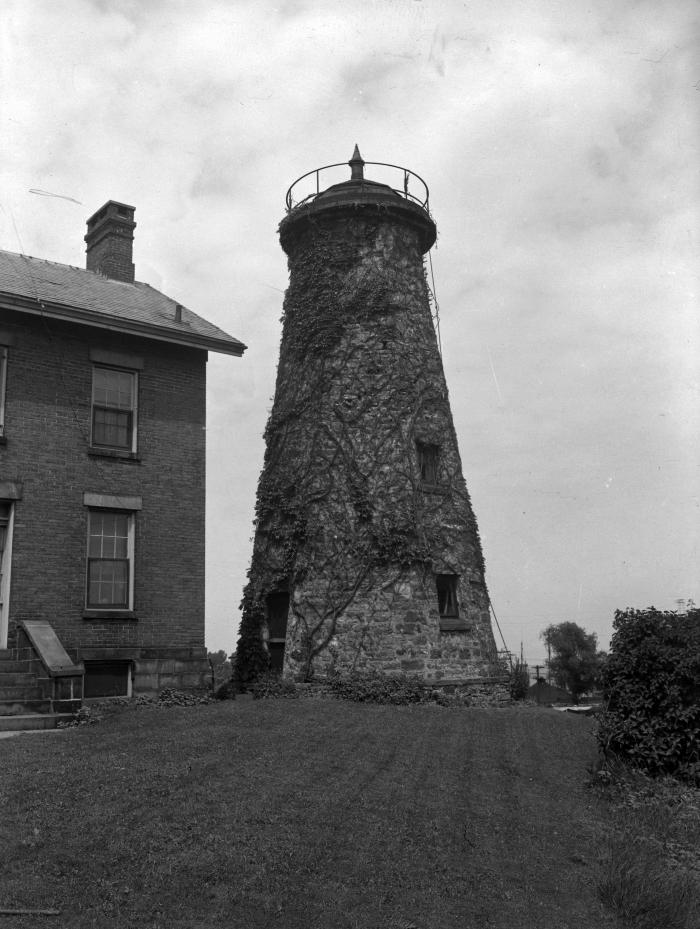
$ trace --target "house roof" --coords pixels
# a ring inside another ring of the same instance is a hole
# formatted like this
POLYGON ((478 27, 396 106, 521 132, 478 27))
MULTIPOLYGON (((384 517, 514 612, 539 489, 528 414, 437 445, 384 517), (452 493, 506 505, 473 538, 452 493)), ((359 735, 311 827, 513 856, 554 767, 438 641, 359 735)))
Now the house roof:
POLYGON ((130 283, 112 279, 92 271, 0 250, 0 308, 37 314, 201 349, 241 356, 246 347, 243 343, 147 284, 139 282, 130 283))

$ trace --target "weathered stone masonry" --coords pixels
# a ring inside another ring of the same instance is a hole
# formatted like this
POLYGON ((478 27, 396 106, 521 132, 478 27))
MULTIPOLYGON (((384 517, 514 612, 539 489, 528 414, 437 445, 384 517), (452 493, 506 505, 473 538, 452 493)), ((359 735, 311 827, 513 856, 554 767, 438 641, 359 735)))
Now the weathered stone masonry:
POLYGON ((334 187, 289 213, 280 226, 281 242, 289 258, 290 281, 284 303, 283 330, 274 404, 267 427, 265 463, 258 490, 256 531, 237 660, 240 677, 253 676, 270 660, 289 676, 303 681, 330 671, 367 668, 417 674, 432 681, 484 679, 492 675, 496 656, 478 531, 464 479, 429 303, 422 256, 435 239, 435 228, 427 212, 385 186, 357 179, 334 187))

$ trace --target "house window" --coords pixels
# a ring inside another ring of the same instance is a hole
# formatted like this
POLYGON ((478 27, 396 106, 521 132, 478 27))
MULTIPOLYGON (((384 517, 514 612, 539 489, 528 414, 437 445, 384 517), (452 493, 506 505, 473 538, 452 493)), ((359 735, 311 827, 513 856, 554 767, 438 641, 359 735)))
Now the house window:
POLYGON ((91 509, 88 518, 88 542, 86 607, 96 609, 132 609, 133 597, 134 525, 134 518, 131 512, 91 509))
POLYGON ((417 448, 420 477, 422 483, 436 485, 439 480, 439 458, 440 446, 432 444, 417 442, 417 448))
POLYGON ((6 385, 7 373, 8 351, 7 346, 0 346, 0 438, 4 436, 4 423, 5 407, 6 385))
POLYGON ((92 445, 136 452, 137 372, 96 365, 93 369, 92 421, 92 445))
POLYGON ((11 552, 12 547, 13 503, 7 500, 0 500, 0 649, 7 648, 10 586, 11 552))
POLYGON ((436 585, 437 591, 439 612, 440 618, 457 618, 459 614, 457 595, 458 575, 438 574, 436 577, 436 585))

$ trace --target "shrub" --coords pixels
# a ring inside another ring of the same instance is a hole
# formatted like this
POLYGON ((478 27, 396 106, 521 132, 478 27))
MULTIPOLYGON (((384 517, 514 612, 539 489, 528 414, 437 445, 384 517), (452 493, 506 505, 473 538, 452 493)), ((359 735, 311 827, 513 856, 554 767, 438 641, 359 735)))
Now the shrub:
POLYGON ((236 692, 234 684, 231 680, 226 680, 215 689, 213 695, 216 700, 234 700, 236 697, 236 692))
POLYGON ((278 674, 269 672, 259 676, 255 682, 249 685, 249 689, 252 694, 254 699, 280 698, 289 699, 294 699, 299 697, 299 692, 294 682, 282 679, 278 674))
POLYGON ((184 691, 179 691, 173 688, 165 688, 159 692, 157 700, 151 704, 158 707, 190 706, 203 705, 213 702, 210 692, 184 691))
POLYGON ((659 611, 652 609, 616 611, 611 649, 603 670, 603 686, 608 705, 599 722, 598 739, 604 753, 613 753, 653 775, 670 774, 700 785, 700 611, 694 609, 686 614, 659 611))
POLYGON ((358 702, 399 705, 441 702, 444 695, 426 685, 421 679, 403 674, 394 676, 384 675, 376 671, 359 672, 355 671, 346 674, 331 675, 328 682, 331 693, 338 698, 358 702))
POLYGON ((641 835, 635 830, 627 829, 610 836, 604 856, 605 873, 598 886, 601 902, 637 929, 686 929, 693 907, 695 885, 691 874, 663 860, 663 847, 653 838, 641 835))
POLYGON ((700 796, 696 790, 670 777, 654 778, 613 758, 604 762, 593 783, 608 806, 606 837, 601 850, 598 892, 603 903, 635 929, 686 929, 690 926, 698 926, 700 879, 700 796))
POLYGON ((529 674, 527 665, 523 664, 518 658, 514 664, 510 672, 510 676, 509 685, 510 695, 513 700, 524 700, 527 695, 529 687, 529 674))
POLYGON ((56 726, 58 729, 71 728, 88 725, 93 725, 101 721, 102 716, 95 712, 94 708, 87 706, 82 706, 74 716, 72 720, 64 721, 59 721, 56 726))

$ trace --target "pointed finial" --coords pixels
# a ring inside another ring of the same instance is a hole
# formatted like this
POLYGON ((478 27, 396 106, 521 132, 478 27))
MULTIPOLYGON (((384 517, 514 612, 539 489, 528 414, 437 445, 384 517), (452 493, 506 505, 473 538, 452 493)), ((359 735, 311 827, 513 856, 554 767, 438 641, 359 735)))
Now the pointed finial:
POLYGON ((363 168, 365 163, 359 151, 358 145, 356 143, 351 160, 348 163, 351 168, 351 180, 363 180, 364 178, 363 168))

